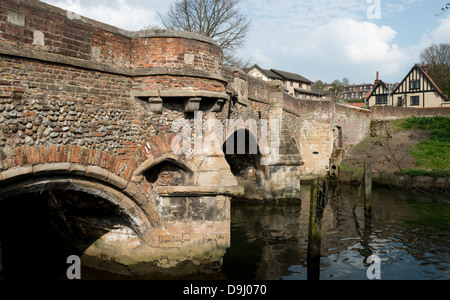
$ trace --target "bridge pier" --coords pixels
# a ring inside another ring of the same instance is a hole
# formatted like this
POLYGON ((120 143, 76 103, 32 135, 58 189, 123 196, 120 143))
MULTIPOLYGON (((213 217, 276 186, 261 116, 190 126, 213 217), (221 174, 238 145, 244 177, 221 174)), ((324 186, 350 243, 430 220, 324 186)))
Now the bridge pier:
POLYGON ((164 216, 159 227, 152 229, 151 233, 144 240, 139 238, 130 228, 124 227, 109 232, 100 238, 85 251, 82 258, 83 263, 88 266, 127 275, 172 274, 179 276, 193 274, 200 272, 205 273, 217 271, 221 267, 222 259, 230 245, 230 197, 190 197, 165 197, 161 199, 165 204, 164 216), (204 214, 206 209, 206 218, 204 214))

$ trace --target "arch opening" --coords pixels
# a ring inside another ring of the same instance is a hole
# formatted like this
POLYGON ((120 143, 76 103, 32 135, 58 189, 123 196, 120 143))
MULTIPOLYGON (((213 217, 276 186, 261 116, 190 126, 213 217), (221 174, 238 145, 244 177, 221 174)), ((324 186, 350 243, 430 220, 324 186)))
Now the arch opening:
POLYGON ((223 145, 223 151, 225 154, 225 158, 230 167, 232 173, 240 185, 244 187, 245 198, 259 198, 262 189, 261 188, 265 182, 265 173, 263 167, 261 164, 261 154, 259 149, 257 140, 253 134, 246 129, 238 129, 226 139, 223 145))
POLYGON ((7 193, 3 193, 0 198, 0 277, 11 278, 22 278, 33 273, 39 274, 39 278, 48 278, 65 279, 68 266, 66 260, 71 255, 77 255, 83 258, 83 254, 98 241, 111 232, 126 229, 135 237, 140 240, 149 226, 137 207, 126 199, 114 194, 109 187, 92 182, 84 182, 78 179, 46 178, 41 178, 6 187, 7 193))
POLYGON ((165 160, 151 167, 144 173, 146 178, 150 183, 154 185, 169 186, 182 186, 190 184, 192 179, 192 173, 187 170, 179 165, 168 160, 165 160))

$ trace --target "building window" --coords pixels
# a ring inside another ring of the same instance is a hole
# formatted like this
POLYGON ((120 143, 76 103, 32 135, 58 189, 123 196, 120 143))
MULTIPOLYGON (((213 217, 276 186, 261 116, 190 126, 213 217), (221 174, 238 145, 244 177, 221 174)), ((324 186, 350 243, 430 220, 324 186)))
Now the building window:
POLYGON ((387 104, 387 95, 377 95, 376 98, 376 104, 387 104))
POLYGON ((414 80, 410 82, 410 88, 411 90, 415 90, 420 89, 420 81, 418 80, 414 80))
POLYGON ((420 100, 419 96, 411 96, 411 106, 418 106, 420 101, 420 100))
POLYGON ((398 97, 397 100, 397 106, 403 106, 403 97, 398 97))

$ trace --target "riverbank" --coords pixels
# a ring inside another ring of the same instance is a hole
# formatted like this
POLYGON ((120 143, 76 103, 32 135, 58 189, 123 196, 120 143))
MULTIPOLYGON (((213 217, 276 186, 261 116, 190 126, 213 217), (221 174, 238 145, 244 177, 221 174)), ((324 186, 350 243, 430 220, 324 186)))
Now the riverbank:
MULTIPOLYGON (((409 187, 429 189, 446 190, 450 190, 450 176, 443 177, 439 177, 429 176, 401 174, 402 173, 373 172, 372 177, 373 183, 382 185, 386 185, 394 187, 409 187)), ((361 183, 363 176, 363 172, 355 171, 341 171, 339 175, 339 182, 357 183, 361 183)))
POLYGON ((346 151, 338 173, 339 180, 343 182, 361 182, 363 176, 364 162, 370 162, 372 166, 374 183, 399 187, 416 187, 429 189, 450 190, 450 164, 448 154, 450 150, 450 118, 441 117, 429 118, 414 118, 383 122, 372 122, 371 129, 371 136, 352 148, 346 151))

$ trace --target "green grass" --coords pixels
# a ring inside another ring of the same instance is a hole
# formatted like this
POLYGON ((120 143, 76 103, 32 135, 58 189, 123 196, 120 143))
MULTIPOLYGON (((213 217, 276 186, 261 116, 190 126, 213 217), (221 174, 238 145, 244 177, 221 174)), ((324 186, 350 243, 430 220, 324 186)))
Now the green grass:
POLYGON ((411 153, 415 159, 416 165, 427 169, 442 170, 450 170, 450 117, 435 117, 423 118, 413 117, 407 119, 399 120, 395 125, 403 129, 413 129, 424 130, 430 134, 431 138, 430 140, 426 140, 410 148, 411 153))
POLYGON ((341 162, 340 166, 339 167, 341 171, 350 172, 360 173, 364 173, 364 168, 353 168, 346 165, 345 165, 341 162))

